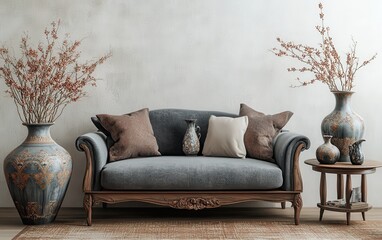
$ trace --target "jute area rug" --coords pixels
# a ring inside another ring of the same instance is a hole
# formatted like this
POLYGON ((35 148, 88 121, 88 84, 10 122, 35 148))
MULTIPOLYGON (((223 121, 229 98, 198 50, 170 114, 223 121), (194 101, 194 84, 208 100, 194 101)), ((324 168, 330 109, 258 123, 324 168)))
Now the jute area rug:
POLYGON ((279 213, 283 211, 292 214, 277 214, 277 211, 271 211, 269 216, 261 213, 233 214, 228 213, 218 214, 208 210, 202 214, 195 212, 181 211, 175 214, 171 209, 167 215, 143 213, 141 217, 135 212, 128 217, 128 211, 122 211, 119 215, 115 212, 100 216, 95 216, 92 227, 86 226, 83 215, 76 219, 65 217, 58 218, 53 224, 37 226, 28 226, 17 235, 14 239, 83 239, 382 239, 382 220, 372 220, 363 221, 359 218, 352 220, 350 226, 346 225, 345 216, 338 216, 338 219, 319 222, 317 218, 302 217, 300 225, 296 226, 293 222, 293 211, 278 209, 279 213))

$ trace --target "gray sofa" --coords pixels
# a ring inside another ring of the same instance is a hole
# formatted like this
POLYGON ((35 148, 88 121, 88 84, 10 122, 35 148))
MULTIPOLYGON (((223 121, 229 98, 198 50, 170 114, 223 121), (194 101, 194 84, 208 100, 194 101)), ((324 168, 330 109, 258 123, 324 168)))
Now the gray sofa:
POLYGON ((208 127, 208 120, 211 115, 220 116, 236 117, 238 115, 220 112, 171 109, 151 110, 149 116, 159 148, 162 156, 135 158, 108 163, 108 149, 110 137, 99 131, 85 134, 79 137, 76 141, 77 149, 85 152, 86 160, 86 170, 83 184, 84 196, 84 206, 87 216, 87 223, 91 226, 92 206, 97 203, 115 203, 131 201, 138 201, 172 207, 179 209, 192 209, 196 210, 249 201, 264 201, 281 202, 284 209, 286 200, 292 202, 295 212, 295 224, 299 224, 299 216, 302 205, 301 193, 303 189, 299 165, 299 154, 305 149, 309 148, 310 143, 308 137, 289 132, 280 132, 273 142, 275 163, 250 158, 240 159, 217 157, 191 156, 185 156, 182 150, 182 140, 187 127, 184 119, 195 118, 201 129, 200 147, 203 147, 208 127))

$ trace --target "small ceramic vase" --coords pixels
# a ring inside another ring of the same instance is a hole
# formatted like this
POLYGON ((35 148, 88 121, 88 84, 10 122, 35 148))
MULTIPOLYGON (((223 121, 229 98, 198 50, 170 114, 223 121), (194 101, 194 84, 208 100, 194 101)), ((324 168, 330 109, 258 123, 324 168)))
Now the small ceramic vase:
POLYGON ((201 136, 200 131, 200 127, 196 125, 196 119, 186 119, 187 127, 187 129, 183 139, 183 145, 182 143, 183 152, 187 155, 197 155, 200 149, 200 144, 199 140, 201 136))
POLYGON ((322 164, 333 164, 337 162, 339 160, 340 156, 340 152, 338 148, 331 143, 331 140, 332 136, 330 135, 324 135, 323 137, 325 142, 317 148, 316 153, 316 159, 322 164))
POLYGON ((362 139, 355 142, 351 145, 349 147, 349 154, 351 163, 355 165, 362 165, 364 161, 364 155, 361 146, 362 142, 366 141, 363 139, 362 139))

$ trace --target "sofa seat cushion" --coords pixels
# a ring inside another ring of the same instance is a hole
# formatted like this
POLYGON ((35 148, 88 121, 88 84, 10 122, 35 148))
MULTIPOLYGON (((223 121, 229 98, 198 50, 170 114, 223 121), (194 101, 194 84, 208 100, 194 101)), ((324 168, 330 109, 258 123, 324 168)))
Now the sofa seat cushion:
POLYGON ((197 156, 193 157, 179 156, 161 156, 159 157, 149 157, 123 160, 106 164, 101 173, 101 186, 106 190, 261 190, 276 189, 281 187, 283 183, 283 178, 281 169, 276 164, 254 159, 238 159, 215 157, 209 157, 197 156))

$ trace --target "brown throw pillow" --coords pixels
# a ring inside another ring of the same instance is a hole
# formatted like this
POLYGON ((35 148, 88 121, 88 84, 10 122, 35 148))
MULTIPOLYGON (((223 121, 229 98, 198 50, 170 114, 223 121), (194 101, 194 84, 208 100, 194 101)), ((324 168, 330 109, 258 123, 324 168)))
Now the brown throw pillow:
POLYGON ((102 125, 110 134, 114 142, 114 143, 109 150, 109 160, 114 161, 128 158, 154 156, 161 155, 158 149, 159 149, 149 118, 149 113, 147 108, 124 115, 116 116, 118 115, 99 114, 97 117, 102 125))
POLYGON ((272 115, 265 115, 264 113, 258 112, 244 104, 240 104, 240 116, 248 116, 249 121, 247 130, 244 136, 244 141, 248 156, 254 158, 267 161, 274 162, 273 157, 273 139, 286 124, 294 113, 287 111, 272 115))

